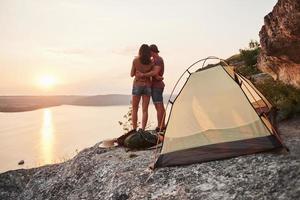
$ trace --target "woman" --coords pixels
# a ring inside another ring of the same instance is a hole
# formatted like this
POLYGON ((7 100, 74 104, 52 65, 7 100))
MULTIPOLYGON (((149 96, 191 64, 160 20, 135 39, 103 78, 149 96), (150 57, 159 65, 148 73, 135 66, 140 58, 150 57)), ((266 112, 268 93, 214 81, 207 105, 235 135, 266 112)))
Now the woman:
POLYGON ((150 100, 151 94, 151 77, 139 77, 135 76, 137 72, 146 73, 150 72, 152 70, 153 64, 152 60, 151 59, 151 50, 149 46, 145 44, 144 44, 140 47, 139 51, 139 55, 133 60, 133 62, 131 70, 131 77, 135 77, 133 82, 132 95, 132 120, 133 130, 137 130, 138 113, 138 109, 140 100, 142 97, 142 130, 145 130, 146 124, 147 126, 148 116, 148 108, 150 100))

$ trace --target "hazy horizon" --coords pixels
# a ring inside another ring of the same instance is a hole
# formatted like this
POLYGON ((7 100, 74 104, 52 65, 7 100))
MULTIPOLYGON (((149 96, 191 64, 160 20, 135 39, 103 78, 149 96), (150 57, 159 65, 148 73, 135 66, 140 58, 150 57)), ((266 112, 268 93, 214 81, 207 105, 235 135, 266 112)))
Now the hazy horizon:
MULTIPOLYGON (((33 96, 31 97, 39 96, 37 97, 42 96, 84 96, 82 97, 88 96, 86 97, 91 96, 99 96, 114 95, 123 95, 130 96, 130 94, 123 94, 119 93, 121 94, 89 94, 91 95, 87 94, 86 95, 82 94, 70 94, 72 95, 64 94, 59 95, 53 94, 49 94, 33 95, 0 95, 0 97, 18 97, 27 96, 25 97, 30 96, 28 97, 33 96)), ((169 94, 165 94, 163 95, 167 95, 169 94)))
POLYGON ((246 47, 251 39, 258 40, 258 34, 263 23, 263 19, 272 9, 276 2, 275 0, 267 0, 263 1, 255 0, 213 0, 209 1, 199 0, 190 0, 182 2, 152 0, 148 2, 133 0, 126 1, 96 0, 56 0, 48 1, 26 0, 0 0, 0 24, 1 28, 0 37, 0 66, 1 70, 0 81, 0 96, 39 95, 92 95, 115 94, 131 94, 132 80, 129 76, 132 60, 137 53, 139 46, 144 43, 149 44, 153 43, 157 44, 165 61, 166 68, 165 79, 166 87, 165 94, 169 93, 175 82, 184 69, 198 59, 212 55, 225 58, 237 53, 240 48, 246 47))

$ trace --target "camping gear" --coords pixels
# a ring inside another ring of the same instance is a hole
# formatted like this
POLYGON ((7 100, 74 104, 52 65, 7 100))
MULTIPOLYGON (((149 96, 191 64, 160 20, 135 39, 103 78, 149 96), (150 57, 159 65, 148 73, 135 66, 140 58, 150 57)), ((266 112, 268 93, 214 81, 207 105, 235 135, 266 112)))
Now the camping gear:
POLYGON ((100 148, 110 148, 118 146, 117 141, 116 143, 116 139, 112 139, 110 140, 105 140, 101 141, 101 143, 99 145, 100 148))
POLYGON ((124 142, 124 146, 131 149, 146 149, 154 146, 158 144, 158 139, 157 135, 149 131, 145 131, 141 129, 140 130, 130 135, 126 138, 124 142))
POLYGON ((141 129, 138 131, 134 130, 132 130, 126 133, 115 139, 110 139, 101 141, 99 145, 100 148, 110 148, 118 146, 125 147, 132 149, 148 149, 155 146, 159 144, 158 138, 158 134, 162 134, 159 132, 154 131, 156 130, 150 130, 144 131, 141 129))
POLYGON ((215 57, 208 57, 208 58, 197 61, 186 70, 177 82, 172 92, 167 108, 171 105, 165 136, 160 154, 155 164, 155 168, 171 166, 184 165, 228 158, 249 154, 272 150, 276 148, 284 147, 274 125, 276 110, 272 105, 257 89, 250 81, 237 72, 224 61, 215 57), (188 76, 181 89, 173 101, 171 99, 178 84, 184 76, 188 76), (189 71, 195 65, 203 62, 202 68, 194 72, 189 71), (204 67, 207 61, 213 59, 217 59, 220 63, 212 65, 211 64, 204 67))
POLYGON ((118 144, 118 146, 124 146, 124 142, 126 138, 132 134, 136 133, 136 131, 137 130, 133 129, 132 130, 122 135, 116 139, 116 140, 118 144))

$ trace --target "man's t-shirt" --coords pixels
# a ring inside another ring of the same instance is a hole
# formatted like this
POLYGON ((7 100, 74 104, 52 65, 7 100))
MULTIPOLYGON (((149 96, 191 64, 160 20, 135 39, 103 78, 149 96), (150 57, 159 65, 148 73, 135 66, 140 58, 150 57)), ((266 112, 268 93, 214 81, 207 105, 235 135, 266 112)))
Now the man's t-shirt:
MULTIPOLYGON (((163 59, 159 56, 160 57, 154 58, 154 66, 160 66, 160 70, 158 74, 159 76, 163 76, 164 72, 164 63, 163 59)), ((158 80, 153 77, 152 82, 152 87, 155 88, 164 88, 165 85, 163 81, 162 80, 158 80)))

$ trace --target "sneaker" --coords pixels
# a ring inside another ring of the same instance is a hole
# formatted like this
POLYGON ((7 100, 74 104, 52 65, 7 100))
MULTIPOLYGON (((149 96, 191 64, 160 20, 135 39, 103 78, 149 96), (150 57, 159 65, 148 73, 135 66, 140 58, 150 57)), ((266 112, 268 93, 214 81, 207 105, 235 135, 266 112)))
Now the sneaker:
POLYGON ((155 130, 155 132, 160 132, 160 128, 158 127, 156 127, 155 130))
POLYGON ((138 128, 140 129, 136 132, 144 132, 144 130, 142 128, 138 128))
POLYGON ((167 127, 163 127, 161 130, 159 127, 156 127, 155 130, 157 133, 160 132, 165 132, 166 128, 167 127))

